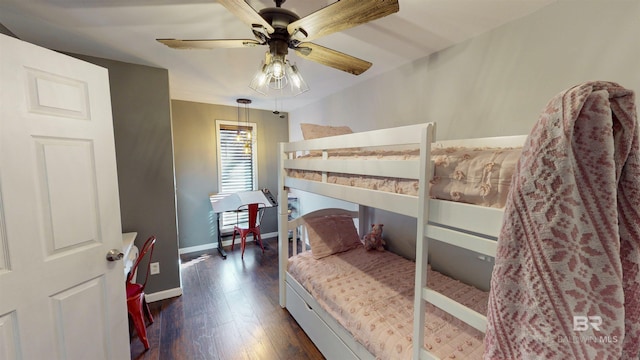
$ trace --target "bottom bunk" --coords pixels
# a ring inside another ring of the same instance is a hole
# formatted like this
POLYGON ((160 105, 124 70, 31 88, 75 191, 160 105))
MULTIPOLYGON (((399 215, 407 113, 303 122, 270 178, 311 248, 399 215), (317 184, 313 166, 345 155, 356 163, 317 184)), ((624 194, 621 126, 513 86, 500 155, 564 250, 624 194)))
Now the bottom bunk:
MULTIPOLYGON (((286 302, 290 312, 320 349, 329 358, 354 358, 409 359, 412 355, 412 336, 415 263, 389 252, 367 251, 361 246, 319 259, 314 258, 311 252, 305 252, 288 259, 286 302)), ((426 311, 424 347, 439 358, 481 358, 483 353, 483 334, 460 320, 429 304, 426 311)), ((429 269, 429 287, 457 301, 482 314, 486 313, 487 293, 429 269)))
POLYGON ((352 335, 324 310, 312 296, 294 279, 287 274, 286 287, 286 308, 300 326, 324 356, 328 359, 355 360, 368 360, 374 358, 363 345, 355 341, 352 335))

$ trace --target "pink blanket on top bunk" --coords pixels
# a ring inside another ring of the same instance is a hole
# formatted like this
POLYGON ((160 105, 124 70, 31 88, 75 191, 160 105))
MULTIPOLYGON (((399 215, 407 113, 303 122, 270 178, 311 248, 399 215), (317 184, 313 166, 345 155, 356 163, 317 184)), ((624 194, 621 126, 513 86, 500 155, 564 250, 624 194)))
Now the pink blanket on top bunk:
POLYGON ((633 92, 609 82, 590 82, 568 89, 551 100, 527 140, 515 172, 511 191, 507 200, 489 298, 488 325, 485 340, 485 358, 493 359, 637 359, 640 351, 640 166, 639 133, 633 92))

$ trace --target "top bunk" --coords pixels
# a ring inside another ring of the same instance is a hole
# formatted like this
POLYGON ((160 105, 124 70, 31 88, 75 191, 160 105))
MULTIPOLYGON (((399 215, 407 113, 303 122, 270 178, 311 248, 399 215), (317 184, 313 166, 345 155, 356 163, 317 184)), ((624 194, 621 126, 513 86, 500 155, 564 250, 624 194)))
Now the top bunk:
MULTIPOLYGON (((457 151, 461 149, 495 149, 500 148, 515 149, 517 155, 511 155, 510 163, 513 167, 526 136, 513 136, 455 140, 435 141, 435 123, 413 125, 340 135, 280 144, 280 164, 282 188, 296 189, 417 218, 427 219, 425 211, 429 213, 428 221, 448 226, 463 227, 463 230, 496 236, 503 212, 500 205, 483 206, 464 202, 454 201, 456 192, 448 185, 435 184, 440 163, 448 163, 447 152, 455 150, 458 157, 468 156, 457 151), (460 222, 460 218, 477 217, 478 208, 483 218, 472 222, 460 222), (439 199, 430 194, 430 187, 447 193, 439 199), (428 209, 420 205, 428 202, 428 209)), ((493 175, 498 183, 503 182, 496 176, 510 177, 510 173, 500 174, 505 170, 498 166, 498 171, 493 175)), ((495 151, 486 155, 493 165, 496 157, 504 156, 495 151)), ((478 189, 471 189, 475 194, 467 199, 479 198, 478 189)), ((479 169, 478 177, 487 176, 487 171, 479 169)), ((504 198, 508 189, 498 189, 504 198)), ((449 178, 457 174, 442 175, 449 178)))

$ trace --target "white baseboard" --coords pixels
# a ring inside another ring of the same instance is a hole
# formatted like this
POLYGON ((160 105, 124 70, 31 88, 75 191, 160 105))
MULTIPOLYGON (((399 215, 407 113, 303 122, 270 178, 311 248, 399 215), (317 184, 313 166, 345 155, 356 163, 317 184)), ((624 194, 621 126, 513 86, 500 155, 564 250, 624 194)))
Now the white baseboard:
POLYGON ((145 298, 148 303, 154 302, 180 296, 182 295, 182 288, 172 288, 174 289, 170 289, 157 292, 148 294, 145 294, 145 298))
MULTIPOLYGON (((217 244, 215 243, 209 243, 211 244, 207 244, 189 247, 179 249, 179 254, 184 254, 213 249, 217 248, 217 244)), ((223 244, 224 246, 224 242, 223 240, 223 244)))
MULTIPOLYGON (((216 243, 212 243, 183 248, 179 248, 179 254, 186 254, 195 252, 208 250, 217 248, 217 241, 216 243)), ((222 243, 223 247, 230 246, 232 242, 231 236, 227 236, 223 238, 222 243)), ((276 237, 278 236, 278 232, 272 232, 270 233, 261 234, 262 238, 265 239, 276 237)), ((237 239, 238 244, 240 239, 237 239)))

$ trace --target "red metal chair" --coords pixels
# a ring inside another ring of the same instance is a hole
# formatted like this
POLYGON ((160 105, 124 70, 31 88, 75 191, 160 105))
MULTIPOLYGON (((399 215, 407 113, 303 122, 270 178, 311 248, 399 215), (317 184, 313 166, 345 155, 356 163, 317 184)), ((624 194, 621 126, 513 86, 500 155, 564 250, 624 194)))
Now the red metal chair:
POLYGON ((131 318, 137 333, 146 350, 150 349, 147 337, 145 319, 145 315, 151 325, 154 321, 145 298, 144 291, 150 271, 151 260, 156 240, 156 236, 150 236, 145 242, 126 279, 126 285, 127 305, 128 313, 131 318), (147 253, 149 253, 149 258, 147 262, 147 266, 144 282, 140 283, 131 283, 136 274, 137 270, 140 263, 147 253))
POLYGON ((237 232, 241 238, 241 247, 242 253, 241 257, 243 258, 244 252, 246 245, 246 238, 248 234, 252 234, 255 242, 256 240, 259 244, 264 254, 264 249, 260 234, 260 224, 264 214, 265 204, 261 203, 252 203, 254 204, 241 205, 237 210, 237 222, 234 228, 231 251, 233 249, 237 232), (239 220, 240 222, 240 214, 244 212, 248 212, 248 220, 246 228, 240 227, 239 220))

